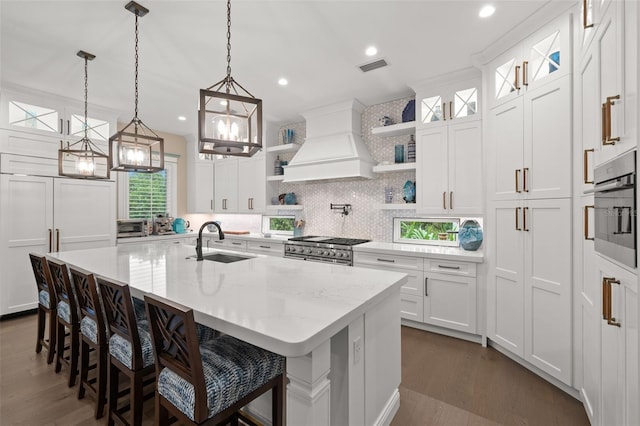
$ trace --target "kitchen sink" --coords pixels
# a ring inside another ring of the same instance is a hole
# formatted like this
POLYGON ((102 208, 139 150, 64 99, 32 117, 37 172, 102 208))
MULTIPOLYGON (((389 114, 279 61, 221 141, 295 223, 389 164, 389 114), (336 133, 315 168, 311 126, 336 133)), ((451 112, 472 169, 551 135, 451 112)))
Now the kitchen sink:
POLYGON ((253 257, 242 256, 229 254, 219 253, 212 253, 208 254, 204 254, 202 259, 224 263, 231 263, 252 258, 253 257))

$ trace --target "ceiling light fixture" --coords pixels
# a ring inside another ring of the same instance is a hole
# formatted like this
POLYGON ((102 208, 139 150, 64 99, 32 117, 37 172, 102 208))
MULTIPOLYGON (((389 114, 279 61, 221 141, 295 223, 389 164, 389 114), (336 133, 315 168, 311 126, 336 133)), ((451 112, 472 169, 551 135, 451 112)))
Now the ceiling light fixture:
POLYGON ((199 152, 206 154, 215 154, 250 157, 262 148, 262 100, 256 98, 231 77, 231 7, 230 0, 227 0, 227 74, 223 79, 207 89, 200 89, 199 122, 199 152), (221 100, 226 103, 220 108, 221 100), (242 90, 242 94, 238 94, 238 88, 242 90), (211 102, 214 98, 217 102, 211 102))
POLYGON ((88 120, 88 61, 94 59, 95 55, 82 51, 77 51, 77 56, 84 58, 84 70, 85 74, 84 87, 84 120, 83 125, 84 131, 84 135, 82 139, 70 145, 68 142, 66 148, 61 140, 61 147, 58 153, 58 172, 60 176, 66 176, 74 178, 93 179, 110 179, 109 160, 109 156, 103 152, 89 139, 88 134, 89 127, 88 120))
POLYGON ((378 52, 376 47, 375 46, 371 46, 366 49, 365 54, 368 56, 373 56, 377 54, 378 52))
POLYGON ((489 17, 493 15, 496 9, 493 5, 486 5, 482 7, 482 8, 479 12, 479 17, 484 18, 485 18, 489 17))
POLYGON ((131 171, 152 173, 164 170, 164 140, 145 125, 138 117, 138 18, 147 14, 149 10, 133 1, 131 1, 124 7, 135 15, 135 99, 134 116, 130 123, 110 138, 111 170, 127 172, 131 171))
POLYGON ((282 86, 284 86, 288 85, 288 80, 285 78, 281 78, 278 80, 278 84, 282 86))

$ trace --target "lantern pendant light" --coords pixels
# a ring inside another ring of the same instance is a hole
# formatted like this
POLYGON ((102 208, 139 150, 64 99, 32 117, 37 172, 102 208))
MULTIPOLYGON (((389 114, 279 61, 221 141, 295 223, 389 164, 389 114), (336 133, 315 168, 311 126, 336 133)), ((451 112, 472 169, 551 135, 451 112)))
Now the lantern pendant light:
POLYGON ((200 89, 199 112, 199 153, 249 157, 262 149, 262 100, 256 98, 232 78, 230 65, 231 55, 231 9, 230 0, 227 0, 227 74, 223 79, 206 89, 200 89))
POLYGON ((134 116, 130 123, 110 138, 111 170, 127 172, 131 171, 152 173, 164 170, 164 140, 145 125, 138 117, 138 18, 147 14, 149 10, 133 1, 131 1, 124 7, 135 15, 135 103, 134 116))
POLYGON ((62 140, 58 155, 58 171, 60 176, 85 179, 110 179, 109 160, 109 156, 99 149, 88 137, 88 131, 89 127, 87 110, 88 100, 88 61, 94 59, 96 55, 82 51, 78 51, 76 55, 84 59, 84 69, 85 73, 84 88, 84 135, 82 139, 72 144, 67 143, 66 148, 62 140))

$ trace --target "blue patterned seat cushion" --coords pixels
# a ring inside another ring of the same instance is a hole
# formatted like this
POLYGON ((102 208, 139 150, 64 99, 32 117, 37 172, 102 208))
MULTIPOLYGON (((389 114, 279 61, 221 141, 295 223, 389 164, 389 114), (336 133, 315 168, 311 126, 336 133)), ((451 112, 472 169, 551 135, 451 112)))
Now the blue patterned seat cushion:
POLYGON ((40 304, 47 308, 50 308, 50 296, 48 291, 42 290, 40 290, 38 295, 38 299, 40 304))
POLYGON ((70 323, 71 319, 70 315, 71 311, 69 304, 66 301, 62 300, 58 302, 57 310, 58 316, 68 323, 70 323))
POLYGON ((138 322, 147 320, 144 300, 134 297, 132 297, 133 306, 136 319, 138 322))
MULTIPOLYGON (((201 345, 200 349, 203 365, 209 412, 209 418, 214 416, 271 379, 282 373, 284 368, 284 358, 278 355, 225 335, 201 345)), ((159 376, 157 386, 157 391, 190 419, 194 421, 195 395, 193 385, 169 369, 164 367, 159 376)))
POLYGON ((92 342, 97 344, 97 324, 92 318, 88 316, 84 316, 80 323, 80 329, 81 333, 92 341, 92 342))
POLYGON ((202 345, 202 344, 218 337, 220 333, 214 329, 208 327, 198 323, 196 323, 196 332, 198 339, 199 344, 202 345))
MULTIPOLYGON (((132 368, 132 347, 129 341, 117 334, 113 334, 109 340, 109 353, 115 358, 130 369, 132 368)), ((142 350, 143 368, 154 364, 154 357, 151 336, 149 332, 149 327, 147 321, 140 321, 138 324, 138 331, 142 350)))

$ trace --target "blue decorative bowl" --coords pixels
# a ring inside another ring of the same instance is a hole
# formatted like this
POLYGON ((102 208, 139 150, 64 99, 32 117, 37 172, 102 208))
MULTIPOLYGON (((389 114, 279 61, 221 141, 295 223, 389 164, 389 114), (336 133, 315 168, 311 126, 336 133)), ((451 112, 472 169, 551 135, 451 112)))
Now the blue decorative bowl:
POLYGON ((415 203, 416 201, 416 191, 415 182, 410 181, 406 181, 403 187, 403 198, 406 203, 415 203))
POLYGON ((474 220, 465 220, 461 225, 458 233, 458 237, 460 245, 464 250, 473 251, 477 250, 481 246, 483 239, 483 233, 481 228, 478 222, 474 220))
POLYGON ((288 205, 295 205, 297 201, 295 193, 287 193, 284 198, 285 204, 288 205))

